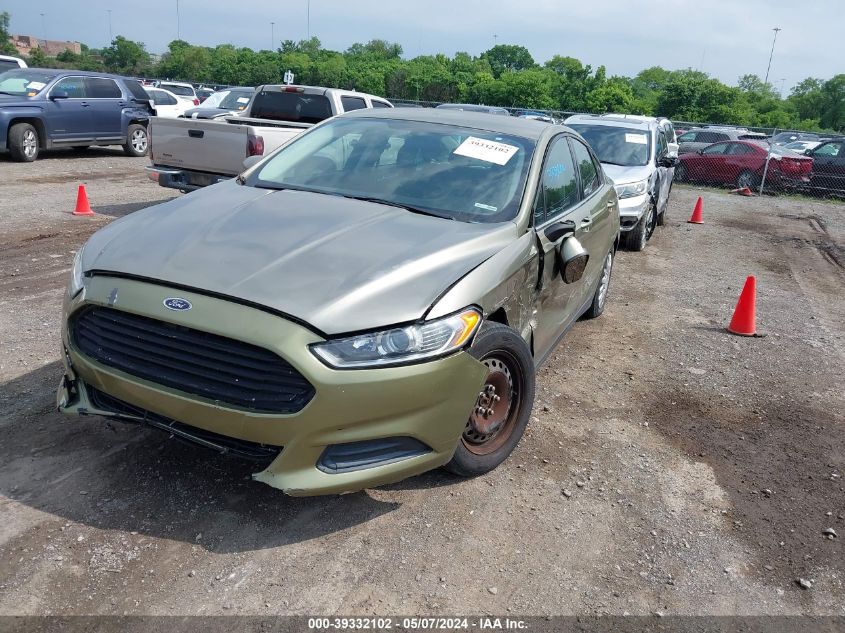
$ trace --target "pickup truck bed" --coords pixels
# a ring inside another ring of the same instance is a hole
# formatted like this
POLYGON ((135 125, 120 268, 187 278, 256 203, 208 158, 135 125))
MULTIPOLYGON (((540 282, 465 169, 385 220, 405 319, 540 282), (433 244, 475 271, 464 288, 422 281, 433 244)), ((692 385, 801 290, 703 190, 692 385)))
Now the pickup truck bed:
POLYGON ((189 191, 237 176, 243 169, 243 162, 248 156, 269 154, 320 121, 345 111, 346 106, 363 107, 392 107, 388 102, 365 94, 324 88, 291 86, 263 86, 258 88, 243 114, 219 120, 210 120, 179 118, 171 119, 155 117, 150 122, 150 156, 152 164, 146 168, 153 179, 163 186, 189 191))

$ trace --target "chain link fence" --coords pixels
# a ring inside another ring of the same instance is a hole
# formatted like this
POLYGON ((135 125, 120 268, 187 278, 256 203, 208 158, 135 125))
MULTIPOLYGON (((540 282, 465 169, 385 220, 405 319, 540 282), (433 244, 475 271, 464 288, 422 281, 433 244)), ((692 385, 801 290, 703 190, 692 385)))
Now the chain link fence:
MULTIPOLYGON (((685 121, 673 121, 678 147, 678 163, 675 169, 675 181, 726 188, 747 194, 801 193, 826 196, 845 197, 845 137, 832 135, 774 128, 746 127, 685 121)), ((522 108, 503 108, 513 115, 544 117, 561 124, 569 117, 580 113, 556 110, 542 110, 522 108)), ((400 107, 437 107, 440 102, 391 99, 394 105, 400 107)))

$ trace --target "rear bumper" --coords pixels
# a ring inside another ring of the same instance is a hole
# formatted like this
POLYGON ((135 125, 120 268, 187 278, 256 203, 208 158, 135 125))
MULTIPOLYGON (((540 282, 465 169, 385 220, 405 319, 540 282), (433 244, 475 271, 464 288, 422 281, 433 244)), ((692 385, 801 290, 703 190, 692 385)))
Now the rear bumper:
MULTIPOLYGON (((486 374, 486 368, 466 352, 422 364, 373 370, 338 371, 325 366, 308 349, 309 344, 323 339, 301 325, 261 310, 205 295, 132 280, 99 276, 86 280, 86 287, 76 298, 66 300, 62 334, 66 377, 57 394, 58 410, 71 415, 101 415, 136 422, 158 422, 152 425, 167 430, 173 421, 179 423, 177 434, 224 452, 227 438, 244 443, 247 450, 266 446, 279 452, 269 465, 252 477, 292 495, 335 494, 393 482, 443 465, 451 458, 486 374), (315 395, 305 407, 293 414, 265 414, 231 407, 135 377, 90 358, 77 349, 68 331, 68 318, 86 305, 106 306, 117 297, 116 307, 125 311, 244 341, 273 351, 293 365, 315 388, 315 395), (193 304, 191 311, 176 313, 162 306, 162 298, 177 294, 193 304), (92 398, 98 391, 118 401, 118 405, 102 406, 103 399, 92 398), (423 450, 413 451, 408 446, 421 446, 423 450)), ((238 445, 228 451, 237 454, 238 445)))
POLYGON ((177 189, 183 191, 192 191, 230 179, 234 176, 228 176, 224 175, 158 166, 153 165, 144 167, 150 179, 156 182, 163 187, 177 189))

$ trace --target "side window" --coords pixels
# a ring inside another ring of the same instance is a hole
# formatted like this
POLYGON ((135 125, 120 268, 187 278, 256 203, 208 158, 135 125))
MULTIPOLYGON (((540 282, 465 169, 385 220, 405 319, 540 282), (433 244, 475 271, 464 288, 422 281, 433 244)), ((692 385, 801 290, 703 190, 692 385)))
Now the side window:
POLYGON ((372 100, 372 106, 377 109, 380 108, 392 108, 390 107, 392 106, 385 102, 376 100, 372 100))
POLYGON ((697 132, 687 132, 678 137, 678 141, 682 143, 689 142, 695 142, 697 139, 697 132))
POLYGON ((132 79, 123 79, 126 86, 133 98, 140 100, 145 100, 148 98, 143 88, 140 83, 136 80, 132 79))
POLYGON ((341 101, 344 111, 347 112, 360 109, 366 109, 366 103, 363 98, 347 96, 342 96, 341 101))
POLYGON ((84 98, 86 97, 84 81, 83 77, 66 77, 57 81, 51 90, 51 93, 62 91, 66 92, 69 98, 84 98))
POLYGON ((88 98, 118 99, 122 97, 122 93, 119 87, 115 81, 111 79, 103 78, 85 77, 85 91, 88 98))
POLYGON ((814 156, 828 156, 835 157, 839 155, 841 146, 840 143, 827 143, 818 147, 813 153, 814 156))
POLYGON ((657 147, 656 156, 658 159, 667 154, 668 152, 668 147, 665 130, 659 129, 657 133, 657 147))
POLYGON ((706 155, 720 155, 724 154, 728 148, 729 144, 727 143, 719 143, 708 146, 701 152, 706 155))
POLYGON ((574 138, 569 140, 572 145, 575 159, 580 176, 581 184, 581 191, 583 198, 587 198, 601 187, 600 171, 588 149, 583 143, 574 138))
POLYGON ((740 143, 729 143, 729 148, 726 152, 726 154, 735 155, 743 155, 752 153, 755 151, 750 147, 740 143))
POLYGON ((544 162, 540 186, 534 212, 535 225, 541 224, 563 213, 578 203, 579 197, 573 159, 566 137, 561 136, 553 141, 544 162))

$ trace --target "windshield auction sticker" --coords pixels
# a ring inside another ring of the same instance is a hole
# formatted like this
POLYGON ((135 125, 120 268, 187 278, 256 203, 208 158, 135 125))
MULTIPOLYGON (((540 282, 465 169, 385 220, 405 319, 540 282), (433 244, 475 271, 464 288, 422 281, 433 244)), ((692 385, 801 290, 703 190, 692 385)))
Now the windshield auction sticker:
POLYGON ((637 134, 625 133, 625 139, 626 143, 643 144, 647 144, 647 136, 644 134, 637 134))
POLYGON ((485 161, 499 165, 505 165, 515 155, 519 148, 511 145, 470 136, 459 146, 454 150, 454 154, 485 161))

